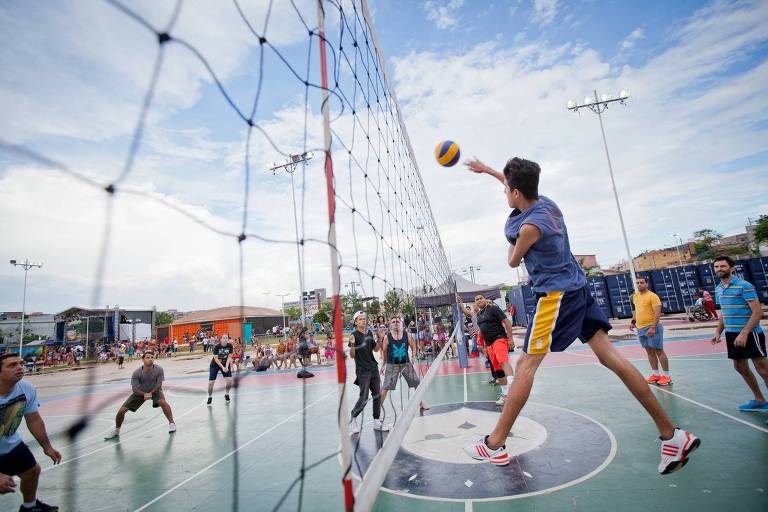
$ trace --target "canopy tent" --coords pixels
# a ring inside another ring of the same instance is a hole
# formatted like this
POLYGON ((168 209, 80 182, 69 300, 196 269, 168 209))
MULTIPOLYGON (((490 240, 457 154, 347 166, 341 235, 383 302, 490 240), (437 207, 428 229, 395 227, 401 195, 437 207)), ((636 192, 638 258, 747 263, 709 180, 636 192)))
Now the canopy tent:
MULTIPOLYGON (((455 289, 463 302, 472 302, 477 294, 481 294, 491 301, 501 297, 500 284, 492 286, 476 284, 453 272, 451 278, 455 284, 455 289)), ((422 296, 416 296, 414 305, 418 308, 436 307, 455 304, 456 301, 454 293, 422 296)), ((438 288, 441 290, 450 289, 454 289, 453 283, 446 282, 438 288)))

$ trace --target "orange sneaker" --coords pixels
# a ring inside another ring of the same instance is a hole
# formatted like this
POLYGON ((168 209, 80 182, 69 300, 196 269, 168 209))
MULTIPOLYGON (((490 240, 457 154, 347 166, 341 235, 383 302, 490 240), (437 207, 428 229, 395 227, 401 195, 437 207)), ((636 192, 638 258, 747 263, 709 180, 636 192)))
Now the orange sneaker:
POLYGON ((672 380, 669 376, 663 375, 656 382, 657 385, 662 386, 667 386, 671 384, 672 380))
POLYGON ((657 383, 661 376, 653 374, 654 375, 649 376, 646 380, 649 384, 653 384, 657 383))

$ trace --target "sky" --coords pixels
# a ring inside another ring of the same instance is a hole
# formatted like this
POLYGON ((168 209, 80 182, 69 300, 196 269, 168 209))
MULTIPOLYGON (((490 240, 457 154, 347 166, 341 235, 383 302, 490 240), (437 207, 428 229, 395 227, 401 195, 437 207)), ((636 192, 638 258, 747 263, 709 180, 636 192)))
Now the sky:
MULTIPOLYGON (((369 2, 388 76, 400 106, 416 162, 399 162, 409 169, 406 191, 426 190, 410 227, 430 228, 429 205, 440 239, 428 232, 430 249, 442 242, 451 268, 481 267, 475 278, 482 283, 515 283, 517 273, 507 266, 503 224, 509 212, 499 182, 467 172, 463 167, 441 168, 432 155, 438 141, 453 140, 461 147, 462 159, 476 156, 499 171, 509 157, 518 156, 537 161, 542 169, 540 192, 559 203, 568 224, 572 249, 576 254, 595 254, 604 267, 625 257, 597 116, 588 111, 569 113, 565 103, 588 95, 632 91, 627 105, 612 104, 602 117, 632 253, 673 244, 673 232, 687 239, 697 229, 712 228, 726 235, 742 232, 747 219, 768 213, 768 96, 768 2, 461 1, 373 1, 369 2)), ((17 0, 0 3, 0 111, 0 250, 2 258, 44 262, 43 268, 29 271, 27 311, 59 312, 73 305, 153 306, 189 310, 240 303, 238 243, 201 225, 239 234, 244 218, 248 233, 287 242, 294 238, 290 176, 266 169, 284 154, 323 149, 320 91, 306 88, 287 66, 315 82, 320 73, 317 45, 306 33, 318 23, 315 1, 288 2, 239 2, 246 17, 278 52, 261 48, 231 2, 185 1, 170 32, 180 43, 166 45, 156 89, 135 159, 108 213, 105 191, 9 150, 7 144, 37 152, 104 186, 121 176, 158 53, 157 39, 150 31, 108 2, 50 2, 46 6, 17 0), (256 120, 261 130, 250 138, 248 208, 243 216, 246 127, 190 47, 203 56, 241 113, 252 110, 255 90, 260 91, 256 120), (93 295, 105 225, 112 225, 100 294, 93 295)), ((244 243, 243 296, 246 304, 280 307, 279 293, 299 293, 295 245, 269 243, 253 238, 244 243)), ((293 176, 301 206, 299 223, 306 238, 326 239, 327 211, 322 161, 317 157, 293 176)), ((354 246, 352 215, 339 213, 339 246, 345 265, 375 267, 380 244, 361 236, 354 246)), ((330 288, 328 246, 309 243, 304 250, 305 289, 330 288)), ((21 309, 23 270, 0 264, 0 311, 21 309)), ((129 4, 152 27, 168 27, 175 3, 142 1, 129 4)), ((335 140, 349 143, 354 124, 348 112, 335 118, 335 140)), ((329 42, 340 32, 333 6, 327 3, 329 42)), ((333 145, 334 161, 344 163, 344 146, 333 145)), ((435 257, 431 252, 420 256, 428 269, 435 257)), ((343 283, 357 279, 343 271, 343 283)), ((365 291, 381 295, 382 285, 365 291)), ((351 0, 340 2, 352 14, 351 0)), ((339 79, 351 84, 349 71, 339 79)), ((334 113, 341 100, 331 98, 334 113)))

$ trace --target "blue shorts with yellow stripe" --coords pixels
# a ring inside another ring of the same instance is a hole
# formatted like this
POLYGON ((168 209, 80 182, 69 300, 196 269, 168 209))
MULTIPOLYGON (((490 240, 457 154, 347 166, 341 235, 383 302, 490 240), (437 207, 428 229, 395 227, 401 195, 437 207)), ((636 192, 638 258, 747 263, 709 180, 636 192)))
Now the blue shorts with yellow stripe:
POLYGON ((610 331, 611 326, 606 316, 589 292, 586 286, 579 289, 566 292, 550 292, 538 294, 537 306, 532 319, 528 326, 523 351, 529 354, 544 354, 548 352, 559 352, 564 350, 578 338, 584 343, 590 340, 598 330, 610 331))

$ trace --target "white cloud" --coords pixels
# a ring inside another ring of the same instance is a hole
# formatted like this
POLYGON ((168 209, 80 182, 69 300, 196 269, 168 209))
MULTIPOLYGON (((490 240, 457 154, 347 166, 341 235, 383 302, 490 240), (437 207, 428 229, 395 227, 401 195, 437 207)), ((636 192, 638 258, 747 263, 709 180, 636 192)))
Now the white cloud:
POLYGON ((533 5, 534 11, 533 16, 533 20, 540 25, 547 25, 553 23, 558 11, 558 0, 534 0, 533 5))
POLYGON ((643 28, 637 28, 630 33, 622 42, 620 46, 620 50, 629 50, 635 47, 637 42, 645 38, 645 34, 643 28))
POLYGON ((457 11, 463 4, 465 0, 450 0, 446 1, 438 0, 427 0, 422 7, 427 14, 427 19, 433 22, 440 29, 447 29, 456 26, 458 22, 457 11))

